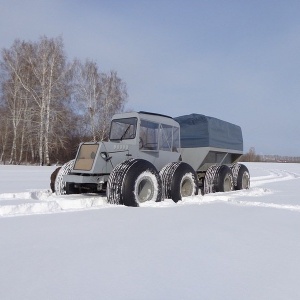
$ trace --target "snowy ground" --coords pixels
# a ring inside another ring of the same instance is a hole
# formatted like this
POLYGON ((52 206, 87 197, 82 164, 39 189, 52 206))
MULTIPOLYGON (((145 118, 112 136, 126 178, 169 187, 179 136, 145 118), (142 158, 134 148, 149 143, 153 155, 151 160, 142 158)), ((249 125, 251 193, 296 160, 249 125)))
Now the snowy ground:
POLYGON ((0 166, 0 299, 218 299, 222 300, 247 299, 300 299, 300 233, 300 164, 247 163, 251 176, 251 190, 215 194, 187 198, 177 204, 169 200, 159 203, 148 203, 139 208, 108 205, 105 198, 92 195, 82 195, 54 196, 49 191, 49 177, 54 167, 0 166))

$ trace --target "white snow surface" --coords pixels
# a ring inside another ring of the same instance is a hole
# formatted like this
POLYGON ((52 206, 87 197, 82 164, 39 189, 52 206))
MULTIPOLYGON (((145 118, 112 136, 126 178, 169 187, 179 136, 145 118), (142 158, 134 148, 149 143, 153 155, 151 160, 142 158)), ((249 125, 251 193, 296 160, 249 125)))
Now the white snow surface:
POLYGON ((260 299, 300 299, 300 194, 300 164, 246 163, 251 175, 251 186, 249 190, 195 196, 186 198, 176 204, 169 199, 159 203, 147 202, 136 208, 106 204, 106 197, 95 195, 72 195, 56 196, 49 191, 49 176, 56 167, 0 166, 0 299, 190 299, 237 300, 260 299))

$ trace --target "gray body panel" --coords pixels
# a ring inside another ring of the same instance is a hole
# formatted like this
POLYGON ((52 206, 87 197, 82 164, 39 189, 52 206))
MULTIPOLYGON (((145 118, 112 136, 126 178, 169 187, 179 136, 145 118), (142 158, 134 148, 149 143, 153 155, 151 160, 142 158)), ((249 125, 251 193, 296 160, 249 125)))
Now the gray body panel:
POLYGON ((236 161, 243 153, 243 141, 240 127, 217 119, 195 114, 179 117, 174 119, 170 117, 155 114, 131 112, 131 113, 118 114, 113 117, 113 120, 136 118, 136 133, 133 138, 129 138, 105 142, 91 143, 84 143, 80 145, 90 145, 93 149, 97 148, 96 153, 90 152, 91 156, 80 158, 80 146, 75 160, 82 159, 80 166, 85 165, 84 158, 88 161, 89 168, 76 169, 76 166, 69 175, 64 175, 64 181, 81 184, 102 184, 106 182, 110 173, 120 163, 131 158, 147 160, 153 164, 159 172, 166 165, 171 162, 175 162, 181 160, 191 165, 194 170, 200 172, 205 172, 210 165, 215 164, 230 164, 236 161), (139 144, 141 125, 143 120, 155 123, 159 126, 162 124, 175 128, 179 131, 179 123, 181 126, 180 131, 181 149, 180 147, 168 151, 160 150, 160 139, 157 140, 157 150, 146 150, 139 148, 139 144))
POLYGON ((237 161, 243 153, 242 151, 228 149, 224 149, 212 147, 199 147, 195 148, 182 148, 181 150, 182 160, 192 166, 195 171, 206 171, 211 165, 218 164, 231 164, 237 161))

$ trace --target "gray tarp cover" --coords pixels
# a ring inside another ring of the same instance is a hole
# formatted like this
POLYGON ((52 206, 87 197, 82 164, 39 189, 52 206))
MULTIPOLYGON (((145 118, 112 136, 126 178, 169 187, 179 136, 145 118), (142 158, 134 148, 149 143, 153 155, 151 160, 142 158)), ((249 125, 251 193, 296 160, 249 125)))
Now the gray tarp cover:
POLYGON ((193 114, 173 118, 180 124, 181 130, 181 147, 185 148, 204 147, 212 147, 229 149, 243 151, 243 141, 241 128, 239 126, 214 118, 199 114, 193 114))

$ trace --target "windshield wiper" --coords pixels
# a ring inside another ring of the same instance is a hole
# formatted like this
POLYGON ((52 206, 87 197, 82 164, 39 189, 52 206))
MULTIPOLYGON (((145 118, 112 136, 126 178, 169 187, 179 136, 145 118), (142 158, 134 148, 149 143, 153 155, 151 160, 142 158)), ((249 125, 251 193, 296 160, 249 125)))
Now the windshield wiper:
POLYGON ((121 142, 127 133, 131 125, 130 123, 121 137, 120 140, 121 142))

